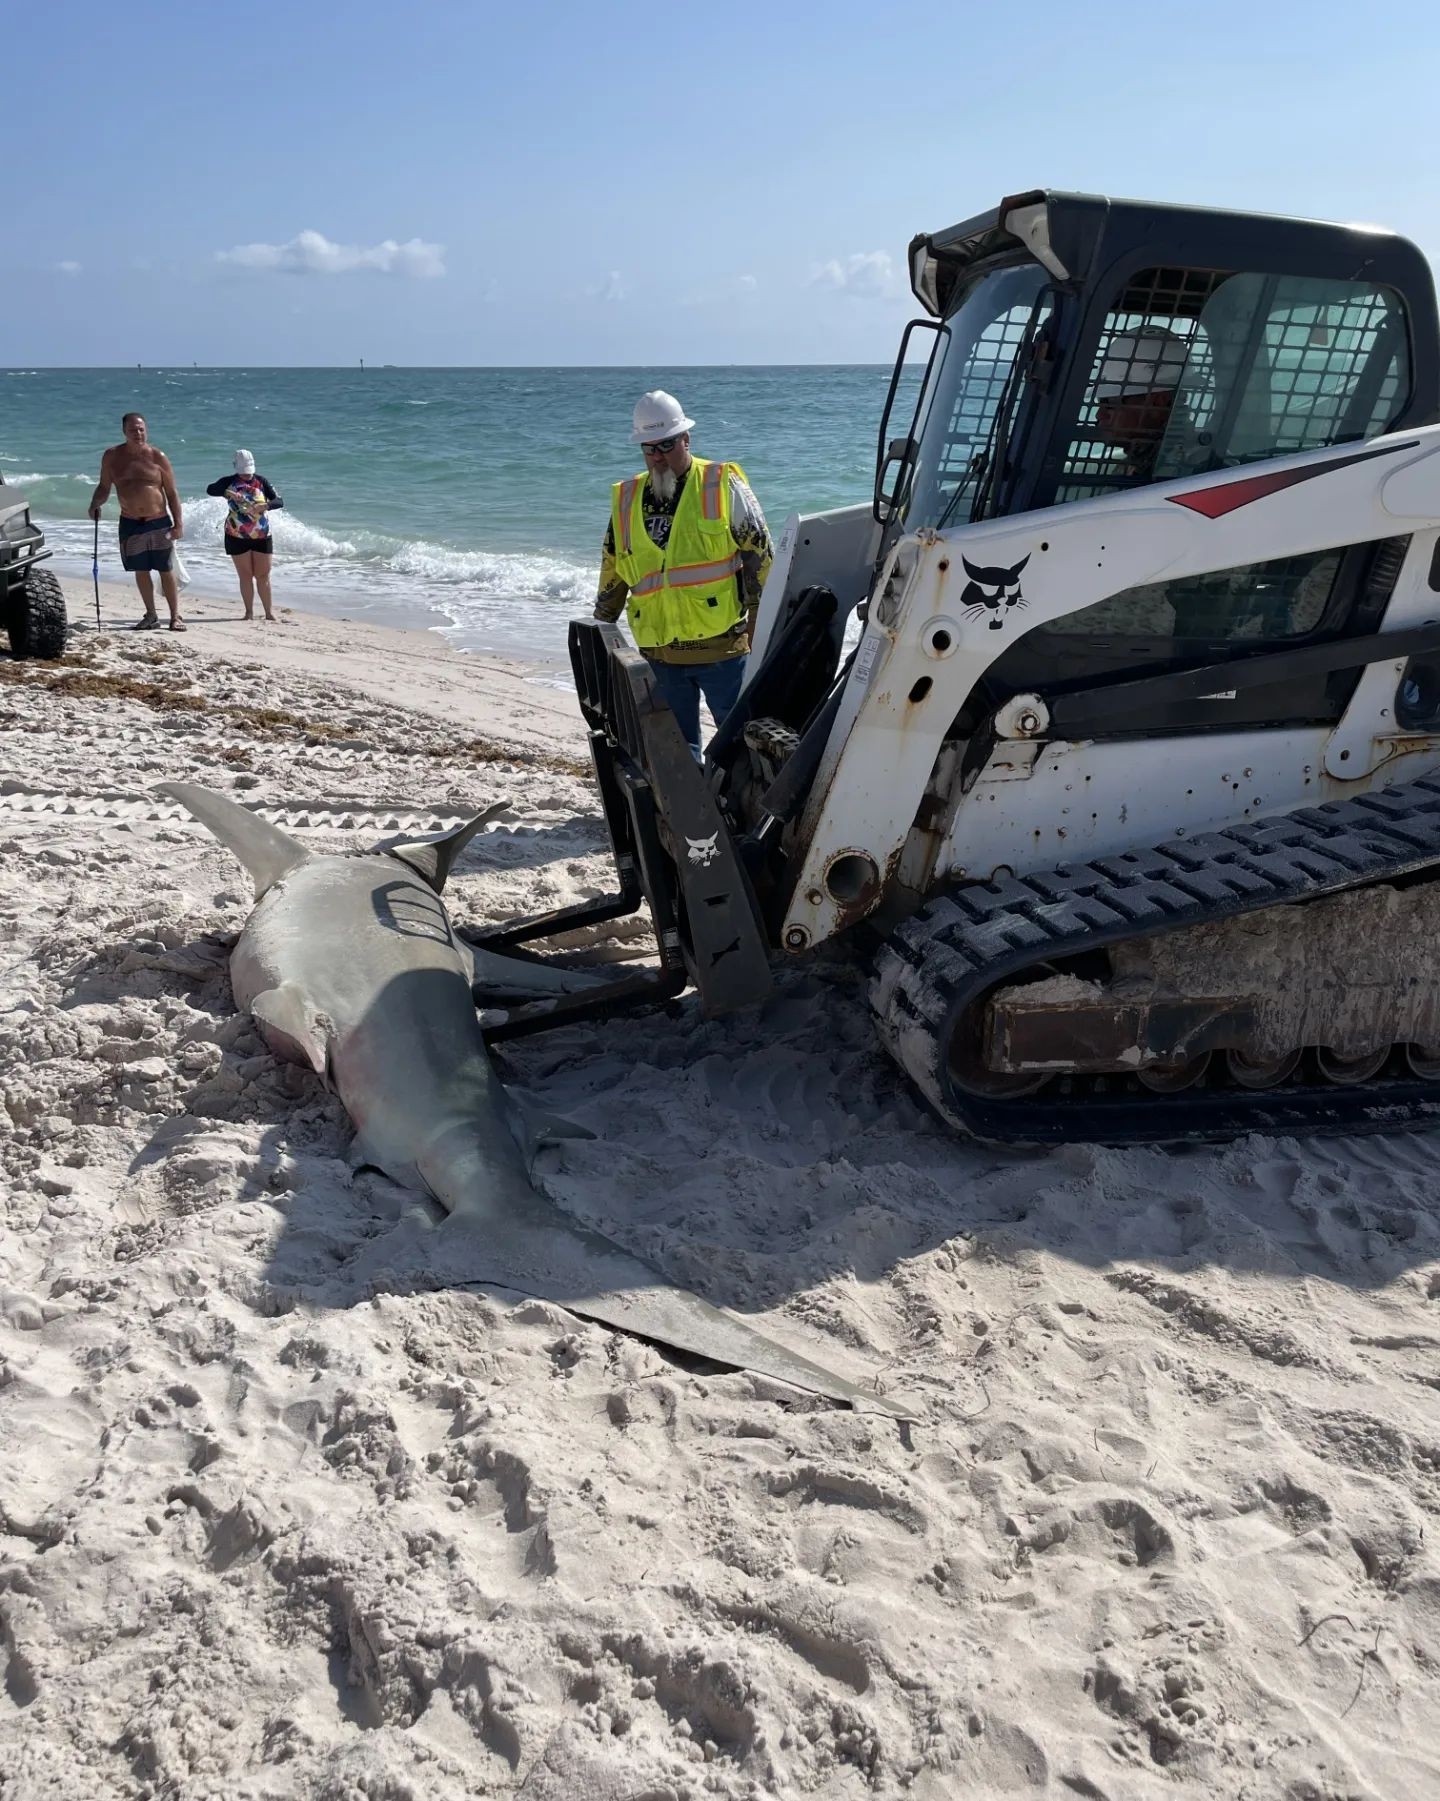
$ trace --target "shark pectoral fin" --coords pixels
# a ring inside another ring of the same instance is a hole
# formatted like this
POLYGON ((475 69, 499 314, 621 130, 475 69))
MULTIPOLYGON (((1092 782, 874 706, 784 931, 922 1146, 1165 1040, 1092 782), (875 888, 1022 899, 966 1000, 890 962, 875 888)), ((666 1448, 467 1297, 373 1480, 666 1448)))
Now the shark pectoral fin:
POLYGON ((505 1097, 509 1105, 513 1133, 526 1158, 527 1166, 531 1164, 541 1148, 568 1140, 593 1140, 598 1134, 585 1126, 523 1100, 508 1091, 505 1097))
POLYGON ((423 878, 437 893, 441 891, 457 857, 471 838, 492 819, 508 811, 508 803, 500 802, 486 807, 461 826, 446 835, 433 839, 384 844, 381 848, 405 863, 423 878))
POLYGON ((472 974, 472 990, 478 1006, 490 1006, 573 993, 604 986, 615 978, 603 972, 570 969, 559 965, 495 952, 480 946, 468 946, 472 974))
POLYGON ((317 1014, 302 989, 290 982, 263 992, 252 999, 249 1010, 266 1043, 277 1057, 309 1067, 324 1078, 327 1071, 329 1042, 325 1024, 317 1014))
POLYGON ((415 1204, 422 1212, 433 1198, 423 1174, 414 1162, 393 1156, 386 1147, 372 1140, 365 1130, 358 1129, 350 1145, 348 1160, 352 1168, 374 1170, 401 1188, 418 1191, 415 1204))
POLYGON ((157 791, 171 795, 211 832, 243 864, 251 878, 257 901, 289 872, 310 858, 311 853, 281 829, 240 804, 197 784, 167 781, 156 785, 157 791))

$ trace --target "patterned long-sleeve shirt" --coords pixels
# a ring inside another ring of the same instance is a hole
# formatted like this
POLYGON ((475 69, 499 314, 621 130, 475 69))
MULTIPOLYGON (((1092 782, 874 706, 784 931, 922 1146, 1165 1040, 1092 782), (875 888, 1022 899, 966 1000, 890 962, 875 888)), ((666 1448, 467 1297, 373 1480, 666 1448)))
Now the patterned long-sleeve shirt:
MULTIPOLYGON (((660 661, 683 663, 703 662, 745 653, 749 648, 749 629, 774 558, 773 546, 761 507, 749 485, 739 475, 730 474, 730 519, 732 536, 741 559, 740 586, 744 615, 735 628, 721 638, 650 649, 646 654, 660 661)), ((613 522, 609 523, 605 533, 595 617, 612 623, 620 618, 629 596, 629 588, 616 570, 613 522)), ((667 544, 676 511, 691 470, 686 469, 668 502, 657 498, 647 477, 641 499, 645 530, 657 547, 663 550, 667 544)))
POLYGON ((222 477, 207 486, 206 494, 225 499, 229 508, 224 528, 225 538, 233 540, 268 540, 272 532, 266 512, 283 508, 284 501, 266 478, 258 474, 247 476, 238 473, 222 477))

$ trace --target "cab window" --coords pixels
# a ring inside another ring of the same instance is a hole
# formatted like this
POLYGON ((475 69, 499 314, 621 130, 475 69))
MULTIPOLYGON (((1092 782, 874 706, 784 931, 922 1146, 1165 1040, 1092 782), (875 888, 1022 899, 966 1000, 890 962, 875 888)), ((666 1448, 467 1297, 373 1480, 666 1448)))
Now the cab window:
POLYGON ((1408 334, 1404 304, 1393 290, 1360 280, 1156 267, 1136 274, 1107 316, 1090 367, 1075 430, 1062 461, 1055 500, 1071 501, 1378 435, 1403 413, 1411 394, 1408 334))

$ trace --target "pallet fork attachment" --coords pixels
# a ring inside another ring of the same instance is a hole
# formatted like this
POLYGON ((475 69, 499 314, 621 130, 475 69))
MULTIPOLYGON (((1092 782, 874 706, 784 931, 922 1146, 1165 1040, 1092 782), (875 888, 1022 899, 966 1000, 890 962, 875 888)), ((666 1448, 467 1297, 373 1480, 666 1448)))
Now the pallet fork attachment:
POLYGON ((604 987, 519 1005, 485 1033, 494 1042, 672 1000, 693 984, 707 1018, 762 1001, 774 986, 758 908, 704 768, 696 763, 669 706, 659 698, 647 660, 630 648, 615 625, 577 620, 570 627, 570 656, 619 882, 619 893, 466 935, 481 948, 526 957, 523 946, 541 938, 627 916, 648 902, 659 950, 659 970, 623 976, 604 987))

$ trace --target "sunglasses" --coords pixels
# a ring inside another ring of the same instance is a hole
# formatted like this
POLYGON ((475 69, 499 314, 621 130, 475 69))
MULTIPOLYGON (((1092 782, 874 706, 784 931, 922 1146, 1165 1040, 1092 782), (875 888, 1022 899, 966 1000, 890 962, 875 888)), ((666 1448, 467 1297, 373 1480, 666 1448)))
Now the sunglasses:
POLYGON ((680 441, 682 434, 644 443, 642 448, 646 454, 668 454, 680 441))

